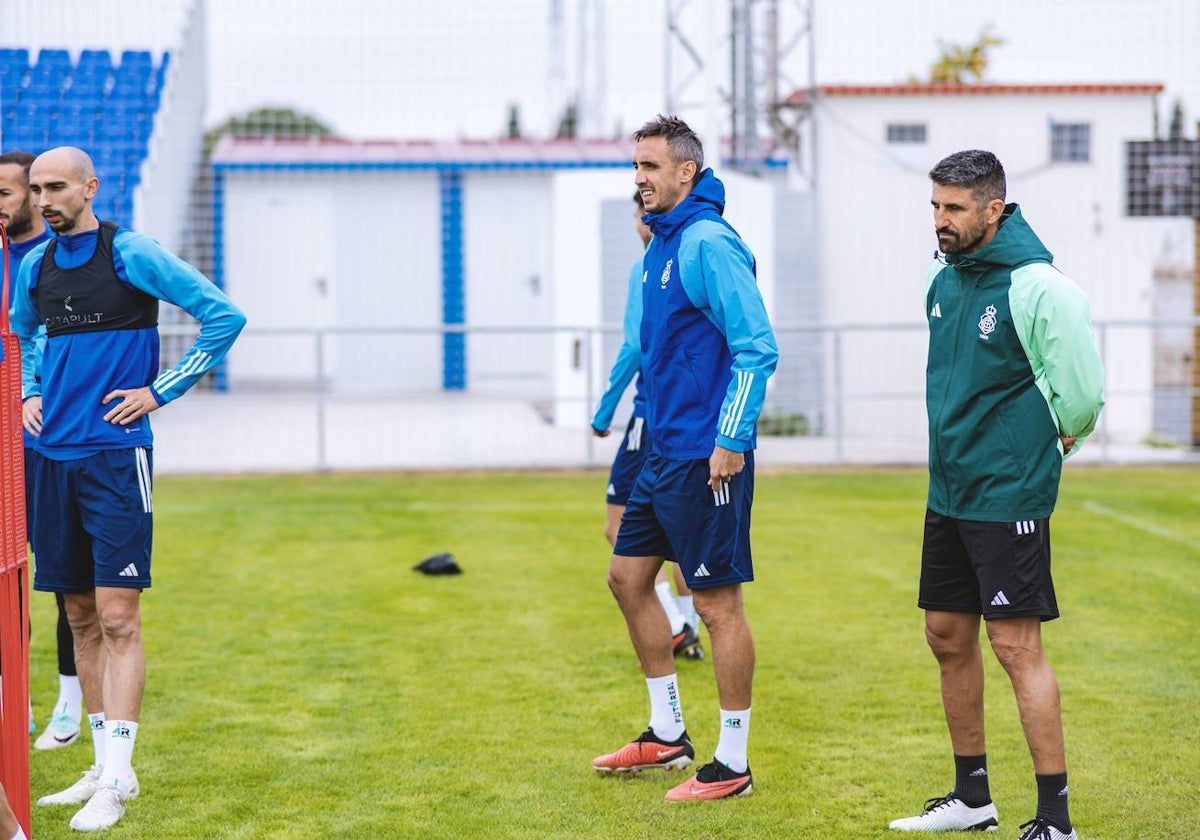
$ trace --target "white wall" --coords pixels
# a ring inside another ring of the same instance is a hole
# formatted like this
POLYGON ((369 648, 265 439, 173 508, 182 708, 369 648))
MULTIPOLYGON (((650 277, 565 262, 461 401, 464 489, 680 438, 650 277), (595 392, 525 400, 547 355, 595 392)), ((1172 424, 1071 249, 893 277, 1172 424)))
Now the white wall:
MULTIPOLYGON (((466 324, 475 327, 546 327, 552 322, 552 298, 549 194, 551 174, 543 172, 488 170, 465 173, 463 180, 464 259, 466 324)), ((467 336, 467 387, 472 390, 537 395, 547 393, 551 380, 551 338, 546 332, 510 331, 467 336)))
MULTIPOLYGON (((224 228, 226 290, 245 312, 254 331, 325 328, 353 329, 361 334, 336 336, 325 341, 325 369, 339 387, 404 388, 441 388, 441 336, 431 335, 383 338, 360 332, 369 327, 427 327, 441 323, 440 209, 436 174, 424 172, 235 172, 226 174, 224 228)), ((306 336, 245 335, 230 354, 230 377, 235 382, 308 383, 317 369, 314 342, 306 336)))
POLYGON ((590 360, 586 353, 589 337, 583 328, 601 324, 602 249, 601 206, 605 199, 629 199, 633 191, 632 168, 582 171, 560 171, 553 176, 551 193, 552 295, 551 317, 554 323, 579 328, 568 333, 557 334, 553 340, 553 365, 554 419, 557 424, 575 428, 586 428, 594 406, 589 404, 589 396, 594 397, 603 391, 612 360, 604 358, 599 340, 593 344, 590 360))
MULTIPOLYGON (((173 253, 180 253, 185 241, 185 232, 191 220, 189 216, 192 183, 203 154, 204 112, 207 96, 207 69, 205 5, 199 2, 184 26, 182 42, 172 53, 149 146, 147 159, 142 163, 141 182, 134 192, 134 229, 152 236, 173 253)), ((159 54, 155 61, 163 61, 159 54)))
MULTIPOLYGON (((1152 223, 1124 218, 1123 148, 1125 140, 1146 138, 1152 131, 1153 99, 1147 96, 1082 95, 826 97, 818 113, 825 320, 831 323, 923 325, 924 276, 936 246, 929 206, 928 170, 945 155, 968 147, 994 150, 1006 167, 1009 199, 1020 204, 1024 215, 1055 257, 1055 263, 1091 295, 1094 319, 1150 317, 1154 254, 1171 222, 1152 223), (1049 163, 1049 121, 1091 123, 1091 160, 1086 163, 1049 163), (885 125, 894 122, 927 123, 928 131, 925 145, 888 145, 885 125)), ((849 336, 843 348, 845 389, 856 394, 923 394, 925 334, 896 331, 849 336)), ((1107 336, 1107 369, 1110 394, 1138 387, 1147 392, 1110 399, 1105 418, 1109 432, 1119 440, 1141 440, 1150 430, 1152 348, 1148 331, 1127 330, 1107 336)), ((876 434, 884 422, 899 434, 919 436, 925 433, 923 401, 908 399, 850 403, 845 420, 848 435, 876 434)))
MULTIPOLYGON (((369 328, 438 326, 442 320, 441 214, 438 176, 432 172, 300 171, 226 172, 224 196, 225 283, 230 296, 244 308, 254 331, 322 328, 338 332, 324 342, 324 368, 337 389, 441 389, 441 335, 384 336, 371 334, 369 328)), ((586 353, 593 329, 601 324, 601 205, 606 199, 629 199, 632 175, 625 169, 541 171, 499 170, 468 172, 462 177, 466 325, 483 329, 467 337, 467 387, 471 392, 527 395, 555 424, 585 428, 611 362, 595 344, 590 361, 586 353), (551 333, 550 326, 574 329, 551 333)), ((311 382, 317 365, 314 342, 306 336, 252 335, 242 338, 230 356, 230 376, 235 385, 255 383, 300 384, 311 382)), ((727 187, 728 217, 757 255, 759 283, 770 311, 773 307, 775 245, 773 183, 722 172, 727 187)))

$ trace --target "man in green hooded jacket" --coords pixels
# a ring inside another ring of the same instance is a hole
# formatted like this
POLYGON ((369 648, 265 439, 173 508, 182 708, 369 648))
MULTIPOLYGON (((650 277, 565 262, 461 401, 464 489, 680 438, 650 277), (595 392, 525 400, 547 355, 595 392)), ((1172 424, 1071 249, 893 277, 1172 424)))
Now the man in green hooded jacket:
POLYGON ((1063 460, 1094 428, 1102 406, 1103 369, 1092 331, 1087 296, 1052 264, 1053 258, 1024 219, 1017 204, 1007 204, 1004 168, 992 152, 973 150, 947 156, 930 171, 935 229, 941 255, 929 271, 925 307, 930 333, 927 370, 930 475, 918 605, 925 610, 926 639, 940 666, 942 699, 955 758, 955 787, 948 795, 928 800, 921 815, 893 821, 890 828, 907 831, 994 830, 1000 822, 989 788, 984 732, 983 663, 979 638, 980 618, 984 619, 991 648, 1012 682, 1024 733, 1033 761, 1039 803, 1034 819, 1021 825, 1020 840, 1079 840, 1070 819, 1058 683, 1041 644, 1041 623, 1059 617, 1050 567, 1049 519, 1057 498, 1063 460))

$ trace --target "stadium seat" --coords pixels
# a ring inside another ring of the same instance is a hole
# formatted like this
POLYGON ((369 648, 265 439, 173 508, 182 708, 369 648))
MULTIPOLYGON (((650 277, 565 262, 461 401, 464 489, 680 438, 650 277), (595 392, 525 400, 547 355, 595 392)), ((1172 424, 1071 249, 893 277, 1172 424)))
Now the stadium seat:
POLYGON ((85 49, 81 51, 79 60, 76 65, 76 71, 91 75, 106 75, 111 74, 113 68, 111 54, 108 50, 85 49))
POLYGON ((157 105, 165 85, 170 63, 170 52, 164 52, 160 63, 155 72, 155 82, 152 93, 152 97, 155 105, 157 105))
POLYGON ((150 53, 145 51, 128 51, 122 52, 121 63, 113 70, 113 84, 110 96, 127 101, 135 99, 143 100, 151 94, 153 82, 153 61, 150 53))
POLYGON ((6 100, 12 96, 19 95, 20 90, 24 88, 29 72, 29 55, 27 49, 19 49, 5 48, 0 50, 0 91, 3 91, 6 100))
POLYGON ((70 57, 68 51, 61 49, 43 49, 39 51, 37 62, 32 67, 26 91, 36 91, 45 95, 54 94, 60 94, 65 87, 72 68, 70 57))
POLYGON ((73 65, 66 49, 41 49, 32 65, 28 49, 0 48, 0 123, 5 149, 24 149, 37 154, 55 145, 77 145, 92 155, 102 186, 95 208, 98 216, 128 227, 132 223, 133 191, 138 187, 162 87, 171 61, 165 52, 157 66, 150 51, 125 50, 118 61, 112 51, 84 48, 73 65))

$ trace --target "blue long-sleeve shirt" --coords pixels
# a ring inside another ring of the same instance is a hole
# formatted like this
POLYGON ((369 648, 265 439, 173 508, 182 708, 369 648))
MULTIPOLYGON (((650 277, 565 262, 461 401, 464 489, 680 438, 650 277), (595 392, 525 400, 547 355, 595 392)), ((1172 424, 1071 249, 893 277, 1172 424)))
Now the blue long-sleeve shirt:
MULTIPOLYGON (((40 381, 23 364, 23 386, 26 396, 42 395, 43 425, 38 447, 47 458, 62 459, 85 457, 105 449, 152 445, 153 437, 147 415, 124 427, 103 421, 104 414, 114 406, 100 402, 110 391, 148 386, 160 406, 181 396, 222 359, 245 324, 245 316, 222 292, 193 267, 164 249, 149 237, 122 228, 113 239, 113 267, 119 280, 155 298, 175 304, 202 324, 192 347, 175 367, 159 371, 159 335, 156 327, 70 333, 50 337, 44 348, 40 381)), ((13 328, 21 339, 23 356, 35 357, 34 342, 43 320, 37 304, 37 284, 45 248, 43 244, 29 254, 20 267, 13 299, 13 328)), ((85 265, 95 252, 98 230, 58 237, 54 260, 58 268, 69 269, 85 265)))
POLYGON ((679 460, 709 458, 715 445, 740 453, 755 448, 757 421, 763 407, 767 381, 777 365, 778 347, 755 277, 755 261, 747 246, 721 216, 724 206, 724 187, 709 169, 704 171, 688 196, 667 214, 649 214, 643 218, 655 235, 644 258, 641 342, 643 380, 647 403, 647 420, 656 453, 679 460))
POLYGON ((598 405, 591 424, 594 430, 604 432, 610 428, 616 408, 629 383, 637 378, 632 417, 645 417, 645 399, 639 375, 641 359, 640 334, 642 314, 642 284, 643 264, 640 258, 631 265, 623 322, 623 341, 613 365, 607 387, 598 405))
MULTIPOLYGON (((21 242, 9 242, 9 271, 10 283, 15 281, 24 258, 40 245, 49 241, 51 237, 50 230, 43 225, 41 232, 36 236, 21 242)), ((22 380, 28 367, 31 371, 31 375, 36 378, 40 376, 41 352, 45 342, 44 327, 34 339, 34 352, 21 352, 22 380)), ((25 448, 36 448, 38 438, 27 431, 23 431, 23 444, 25 448)))

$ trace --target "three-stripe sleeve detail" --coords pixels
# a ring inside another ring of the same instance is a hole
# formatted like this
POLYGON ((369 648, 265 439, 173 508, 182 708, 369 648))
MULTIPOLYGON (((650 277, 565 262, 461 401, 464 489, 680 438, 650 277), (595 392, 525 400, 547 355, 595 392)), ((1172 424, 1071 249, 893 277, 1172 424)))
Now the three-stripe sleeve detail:
POLYGON ((213 360, 211 355, 201 350, 194 350, 190 356, 175 369, 163 371, 155 380, 152 387, 160 394, 176 384, 185 377, 203 373, 213 360))
POLYGON ((139 490, 141 497, 143 513, 152 513, 152 479, 147 450, 143 447, 135 447, 135 455, 139 490))
POLYGON ((743 417, 745 409, 754 381, 754 374, 749 371, 736 371, 737 384, 736 390, 725 417, 720 426, 719 433, 727 437, 736 438, 736 431, 743 417))

